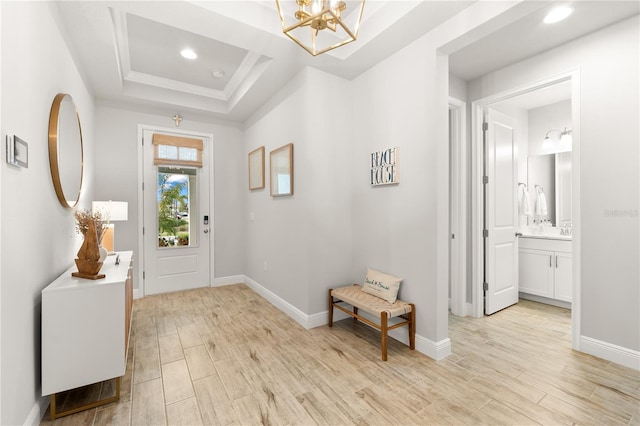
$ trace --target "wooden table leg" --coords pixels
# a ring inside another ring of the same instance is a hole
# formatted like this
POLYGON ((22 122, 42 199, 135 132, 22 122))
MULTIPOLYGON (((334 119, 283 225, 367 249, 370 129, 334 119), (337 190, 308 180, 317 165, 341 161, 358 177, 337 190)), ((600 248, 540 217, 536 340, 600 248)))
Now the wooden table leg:
POLYGON ((381 314, 381 336, 382 358, 383 361, 387 361, 387 345, 388 335, 387 337, 388 331, 388 312, 384 311, 381 314))
POLYGON ((55 393, 50 396, 50 416, 51 420, 55 420, 55 419, 80 412, 86 410, 94 408, 115 402, 119 401, 120 395, 120 383, 121 378, 119 377, 115 379, 116 381, 116 392, 115 396, 107 398, 87 404, 74 408, 60 412, 57 411, 56 400, 56 394, 55 393))
POLYGON ((333 289, 329 289, 328 294, 329 302, 328 311, 329 315, 328 324, 329 327, 332 327, 333 323, 333 298, 332 293, 331 295, 333 289))

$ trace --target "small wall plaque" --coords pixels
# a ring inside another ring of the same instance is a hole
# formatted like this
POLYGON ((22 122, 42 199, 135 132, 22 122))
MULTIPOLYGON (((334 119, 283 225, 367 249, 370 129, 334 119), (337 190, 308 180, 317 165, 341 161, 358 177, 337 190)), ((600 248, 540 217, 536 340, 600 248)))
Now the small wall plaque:
POLYGON ((28 145, 25 141, 14 135, 6 135, 6 159, 7 163, 17 166, 28 168, 28 145))
POLYGON ((371 163, 370 182, 372 186, 395 184, 399 183, 398 167, 399 153, 398 147, 393 147, 385 150, 375 152, 371 154, 371 163))

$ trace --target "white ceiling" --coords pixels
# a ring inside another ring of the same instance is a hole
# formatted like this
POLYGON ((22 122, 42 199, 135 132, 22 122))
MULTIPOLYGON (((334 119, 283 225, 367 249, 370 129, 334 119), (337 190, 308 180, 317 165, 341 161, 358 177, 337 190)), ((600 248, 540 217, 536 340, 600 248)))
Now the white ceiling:
POLYGON ((640 13, 640 2, 624 0, 620 1, 597 1, 583 0, 581 1, 564 1, 538 2, 542 7, 526 16, 450 55, 450 71, 457 76, 468 81, 563 44, 614 23, 640 13), (575 11, 565 20, 554 24, 543 24, 543 18, 550 10, 559 5, 571 5, 575 11))
MULTIPOLYGON (((350 80, 474 3, 470 1, 397 1, 367 0, 357 41, 316 57, 311 56, 282 33, 274 0, 252 1, 227 1, 57 1, 64 32, 75 59, 89 87, 99 100, 120 104, 142 105, 172 114, 179 113, 188 120, 190 115, 211 117, 240 122, 246 119, 303 68, 310 66, 350 80), (185 47, 193 48, 199 56, 195 61, 182 58, 178 52, 185 47), (224 71, 223 78, 212 77, 213 70, 224 71)), ((462 49, 451 56, 450 64, 453 74, 468 80, 553 47, 639 12, 638 1, 574 1, 575 12, 570 25, 548 29, 540 24, 544 12, 555 2, 541 1, 535 3, 531 14, 462 49)))

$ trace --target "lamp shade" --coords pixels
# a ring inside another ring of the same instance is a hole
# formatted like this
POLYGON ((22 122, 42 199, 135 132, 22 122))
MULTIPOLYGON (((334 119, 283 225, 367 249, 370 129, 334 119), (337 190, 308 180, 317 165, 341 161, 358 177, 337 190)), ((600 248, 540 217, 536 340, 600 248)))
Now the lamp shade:
POLYGON ((561 132, 560 137, 560 143, 565 146, 569 146, 572 145, 572 130, 568 129, 565 127, 564 131, 561 132))
POLYGON ((92 201, 92 211, 99 211, 108 217, 109 222, 118 221, 128 221, 128 202, 112 201, 92 201))

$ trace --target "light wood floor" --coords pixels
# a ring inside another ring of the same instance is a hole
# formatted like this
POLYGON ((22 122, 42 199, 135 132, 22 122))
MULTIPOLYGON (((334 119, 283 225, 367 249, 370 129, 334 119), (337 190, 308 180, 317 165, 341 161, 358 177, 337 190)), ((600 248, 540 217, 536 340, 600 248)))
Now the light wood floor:
MULTIPOLYGON (((438 363, 390 338, 388 363, 380 360, 379 333, 350 319, 336 323, 332 330, 325 326, 307 331, 243 284, 146 297, 135 302, 131 342, 120 402, 49 422, 47 412, 41 424, 196 425, 200 424, 241 425, 349 425, 508 424, 512 425, 617 424, 640 425, 640 374, 636 371, 570 350, 570 313, 566 310, 527 301, 483 319, 449 317, 453 354, 438 363)), ((113 392, 113 383, 109 382, 72 392, 59 400, 63 406, 113 392)))

